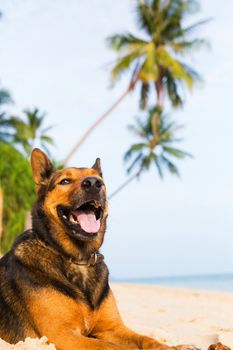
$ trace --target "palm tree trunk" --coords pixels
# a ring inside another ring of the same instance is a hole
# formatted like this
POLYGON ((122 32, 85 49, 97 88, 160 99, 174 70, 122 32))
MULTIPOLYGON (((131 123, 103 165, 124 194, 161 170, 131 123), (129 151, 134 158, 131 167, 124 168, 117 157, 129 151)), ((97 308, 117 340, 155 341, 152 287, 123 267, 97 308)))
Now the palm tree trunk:
POLYGON ((111 105, 109 109, 104 113, 87 129, 78 142, 71 150, 68 154, 63 161, 63 164, 66 165, 74 154, 80 147, 94 130, 121 102, 128 94, 132 89, 132 87, 130 84, 129 86, 125 92, 111 105))
POLYGON ((139 176, 142 170, 141 168, 138 172, 130 177, 124 182, 113 192, 108 196, 108 199, 111 199, 116 195, 123 189, 127 186, 135 179, 139 176))
POLYGON ((25 216, 24 229, 24 230, 28 230, 32 228, 32 222, 31 213, 30 211, 26 212, 25 216))

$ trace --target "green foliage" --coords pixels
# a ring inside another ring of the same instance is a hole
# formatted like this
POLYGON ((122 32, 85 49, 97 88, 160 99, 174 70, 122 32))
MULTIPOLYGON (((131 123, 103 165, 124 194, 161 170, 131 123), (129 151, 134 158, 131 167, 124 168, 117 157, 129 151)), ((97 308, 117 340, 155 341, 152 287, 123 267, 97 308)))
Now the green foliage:
POLYGON ((193 32, 201 25, 205 24, 208 20, 203 20, 186 27, 184 23, 184 19, 199 9, 195 0, 145 0, 143 1, 136 1, 137 23, 141 31, 144 31, 144 38, 136 36, 130 33, 113 35, 107 39, 110 46, 119 56, 115 65, 112 70, 112 80, 115 81, 120 78, 123 73, 131 70, 131 79, 130 83, 132 87, 139 81, 141 85, 141 89, 140 108, 146 108, 147 104, 150 85, 155 87, 157 96, 157 103, 161 105, 160 97, 162 92, 167 95, 174 107, 182 106, 184 97, 183 93, 184 87, 191 89, 194 83, 201 80, 199 74, 192 68, 183 61, 183 57, 189 52, 202 46, 207 41, 197 38, 193 38, 193 32))
POLYGON ((2 105, 7 104, 12 102, 12 101, 9 91, 5 89, 0 89, 0 105, 2 105))
POLYGON ((41 148, 45 150, 49 155, 50 153, 47 145, 54 145, 53 138, 46 133, 52 128, 52 126, 46 127, 43 126, 44 123, 45 113, 41 113, 38 108, 30 110, 25 110, 24 113, 26 120, 22 118, 12 116, 14 117, 9 118, 9 122, 10 126, 13 131, 12 136, 12 143, 18 145, 22 145, 25 156, 29 156, 31 152, 34 147, 36 142, 39 142, 41 148))
POLYGON ((29 162, 16 150, 14 149, 12 145, 0 142, 0 151, 1 155, 0 170, 1 177, 0 181, 0 185, 3 191, 3 201, 4 205, 3 214, 3 235, 1 243, 1 251, 4 252, 8 251, 12 244, 16 236, 22 232, 24 228, 25 216, 26 212, 31 210, 35 197, 34 186, 32 178, 31 169, 29 162))
POLYGON ((3 112, 1 113, 0 114, 0 142, 11 142, 12 138, 11 128, 9 119, 5 113, 3 112))
POLYGON ((176 134, 180 127, 173 122, 170 121, 167 115, 163 114, 161 108, 157 106, 157 107, 150 109, 145 122, 138 119, 136 119, 136 125, 130 127, 130 128, 138 138, 140 142, 133 144, 126 153, 124 158, 127 163, 131 162, 127 170, 130 174, 135 168, 137 176, 140 176, 143 171, 149 170, 152 165, 156 166, 159 176, 164 177, 164 171, 166 170, 174 175, 179 175, 178 169, 174 162, 175 158, 181 159, 192 156, 190 154, 176 147, 176 144, 181 140, 177 138, 176 134))
POLYGON ((1 88, 0 91, 0 141, 7 142, 9 142, 11 138, 9 119, 6 113, 4 112, 2 107, 8 104, 13 102, 9 92, 8 90, 4 89, 1 88))

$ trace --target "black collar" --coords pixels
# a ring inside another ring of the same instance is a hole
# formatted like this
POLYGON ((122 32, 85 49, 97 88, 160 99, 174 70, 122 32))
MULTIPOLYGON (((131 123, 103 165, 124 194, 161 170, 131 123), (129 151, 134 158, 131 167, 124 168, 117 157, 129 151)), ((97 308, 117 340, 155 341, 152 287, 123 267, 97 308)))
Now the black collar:
POLYGON ((85 259, 81 259, 79 260, 73 257, 69 259, 70 262, 77 265, 85 265, 89 267, 90 266, 94 266, 99 263, 101 263, 104 259, 104 255, 97 252, 96 252, 92 254, 91 254, 89 258, 85 259))
MULTIPOLYGON (((77 259, 76 257, 72 256, 71 256, 66 253, 65 254, 60 251, 57 251, 54 247, 49 244, 49 242, 45 242, 40 239, 40 240, 45 247, 50 250, 57 255, 62 256, 63 259, 71 264, 79 265, 88 266, 88 267, 97 265, 97 264, 102 262, 104 259, 104 255, 98 252, 95 252, 91 254, 88 258, 84 259, 77 259)), ((36 233, 36 231, 32 229, 30 229, 25 232, 29 233, 36 233)))

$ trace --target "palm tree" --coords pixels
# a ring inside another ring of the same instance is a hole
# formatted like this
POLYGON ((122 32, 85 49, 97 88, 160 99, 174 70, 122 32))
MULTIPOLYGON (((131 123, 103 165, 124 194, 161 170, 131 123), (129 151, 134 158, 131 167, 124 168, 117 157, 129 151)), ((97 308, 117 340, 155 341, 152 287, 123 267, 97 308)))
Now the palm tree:
POLYGON ((210 20, 209 19, 203 20, 188 26, 184 26, 184 19, 196 10, 196 0, 142 0, 137 3, 136 7, 139 29, 144 31, 144 37, 138 37, 130 33, 119 35, 115 35, 109 38, 109 45, 120 55, 112 71, 112 78, 115 82, 126 71, 130 70, 134 73, 132 79, 135 83, 140 81, 140 105, 143 110, 147 105, 149 92, 152 87, 155 89, 156 99, 156 104, 163 106, 166 94, 174 107, 178 107, 183 104, 184 98, 182 92, 186 87, 191 88, 196 81, 200 80, 199 74, 191 67, 183 61, 184 56, 207 42, 203 39, 192 38, 192 35, 195 29, 210 20))
POLYGON ((73 155, 90 134, 129 93, 134 89, 136 85, 140 84, 140 108, 145 109, 148 101, 149 91, 153 88, 156 95, 156 104, 163 107, 165 98, 167 95, 173 106, 178 107, 182 105, 184 101, 184 96, 183 91, 187 86, 190 90, 196 81, 200 80, 199 74, 191 67, 183 61, 184 56, 205 43, 203 39, 192 38, 193 31, 210 19, 200 21, 191 25, 185 26, 184 20, 196 10, 197 12, 196 0, 136 0, 137 23, 140 30, 145 34, 139 37, 131 33, 122 34, 118 34, 108 38, 108 45, 119 55, 112 70, 112 81, 115 82, 126 72, 130 72, 130 78, 129 83, 124 92, 116 102, 88 128, 76 145, 71 150, 63 162, 67 163, 73 155))
POLYGON ((170 121, 168 116, 164 114, 160 106, 157 106, 149 110, 149 115, 143 123, 140 119, 136 119, 136 126, 130 126, 131 131, 133 131, 140 140, 140 142, 133 144, 126 153, 124 159, 129 165, 127 169, 128 174, 131 174, 133 170, 136 170, 134 174, 108 197, 111 198, 114 196, 136 178, 140 178, 141 174, 145 171, 150 169, 154 165, 160 177, 163 178, 165 171, 167 171, 174 175, 179 175, 179 171, 174 161, 175 158, 182 159, 186 157, 192 157, 191 154, 180 149, 174 145, 182 140, 176 136, 177 131, 182 127, 173 122, 170 121))
POLYGON ((10 125, 13 129, 14 133, 12 136, 12 142, 22 146, 25 153, 28 157, 34 147, 36 142, 39 142, 41 147, 49 154, 50 153, 47 145, 51 145, 54 144, 53 140, 51 136, 47 135, 47 131, 53 127, 51 126, 43 128, 45 113, 41 113, 38 108, 35 108, 30 110, 31 109, 24 110, 24 115, 25 113, 26 120, 14 116, 10 118, 10 125))
MULTIPOLYGON (((46 133, 53 127, 44 127, 44 123, 45 113, 41 113, 37 107, 33 109, 28 109, 23 111, 26 118, 26 120, 15 116, 8 118, 3 119, 7 132, 7 137, 5 134, 5 142, 9 143, 12 145, 20 146, 21 149, 24 156, 28 157, 35 145, 35 143, 39 143, 41 148, 42 148, 49 154, 50 154, 49 150, 47 146, 53 144, 53 138, 46 133)), ((27 211, 23 219, 25 222, 25 229, 29 229, 31 226, 31 216, 29 211, 27 211)), ((3 196, 4 195, 0 196, 0 203, 3 196)))

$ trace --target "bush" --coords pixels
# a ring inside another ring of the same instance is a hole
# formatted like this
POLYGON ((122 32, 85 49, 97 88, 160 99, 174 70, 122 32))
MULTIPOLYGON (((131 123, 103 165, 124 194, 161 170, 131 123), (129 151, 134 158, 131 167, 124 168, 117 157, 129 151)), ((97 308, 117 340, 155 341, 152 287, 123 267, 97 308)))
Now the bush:
POLYGON ((24 228, 25 218, 27 212, 31 210, 35 197, 34 185, 33 182, 31 168, 29 162, 11 145, 0 142, 0 152, 1 156, 0 169, 0 185, 3 191, 3 229, 0 248, 3 253, 9 250, 16 236, 22 232, 24 228))

